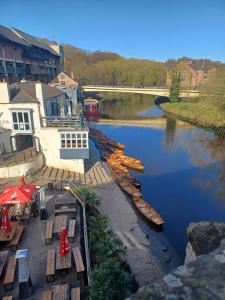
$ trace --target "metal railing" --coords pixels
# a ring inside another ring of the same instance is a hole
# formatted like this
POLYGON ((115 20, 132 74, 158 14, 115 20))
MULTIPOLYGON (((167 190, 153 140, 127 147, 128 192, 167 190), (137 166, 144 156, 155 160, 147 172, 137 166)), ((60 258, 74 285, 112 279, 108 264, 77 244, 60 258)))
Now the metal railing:
POLYGON ((87 195, 83 194, 82 200, 79 194, 77 192, 78 187, 76 184, 69 180, 67 180, 66 182, 65 180, 64 187, 67 183, 69 189, 71 192, 76 198, 81 205, 82 206, 83 218, 83 230, 84 238, 85 252, 86 264, 87 272, 87 276, 88 284, 90 283, 91 273, 90 255, 89 251, 89 247, 87 231, 86 212, 86 196, 87 195))
POLYGON ((26 150, 21 151, 17 152, 3 153, 0 157, 0 165, 7 166, 19 164, 23 163, 34 158, 40 153, 35 146, 31 148, 29 148, 26 150))
POLYGON ((51 116, 53 117, 48 117, 42 118, 42 126, 45 127, 60 127, 79 128, 79 130, 83 127, 87 126, 86 125, 86 121, 85 123, 80 116, 71 117, 67 117, 51 116))

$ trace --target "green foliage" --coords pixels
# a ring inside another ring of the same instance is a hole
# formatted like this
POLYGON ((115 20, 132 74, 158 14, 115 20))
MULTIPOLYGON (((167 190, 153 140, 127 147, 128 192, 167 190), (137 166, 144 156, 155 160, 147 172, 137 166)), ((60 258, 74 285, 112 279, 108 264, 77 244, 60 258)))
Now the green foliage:
POLYGON ((82 186, 78 188, 77 191, 78 194, 81 199, 85 198, 86 200, 86 205, 89 207, 94 207, 99 206, 101 201, 99 197, 98 197, 96 193, 92 192, 89 188, 90 187, 84 186, 82 186))
POLYGON ((179 96, 180 90, 180 74, 178 72, 174 72, 172 77, 172 81, 170 89, 170 94, 169 96, 170 102, 179 102, 180 100, 179 96))
POLYGON ((120 263, 112 259, 110 259, 98 267, 96 267, 92 273, 91 279, 91 283, 89 291, 88 299, 101 300, 122 300, 129 296, 129 292, 132 286, 132 282, 130 274, 123 270, 120 263))
POLYGON ((95 299, 99 300, 104 299, 108 300, 113 299, 123 299, 130 294, 131 287, 132 283, 131 274, 124 270, 121 264, 121 259, 124 254, 124 250, 121 248, 121 244, 119 240, 115 238, 115 237, 110 230, 107 225, 107 220, 105 216, 99 214, 92 216, 88 219, 88 224, 91 229, 89 233, 92 257, 95 265, 94 269, 91 276, 91 284, 88 289, 88 295, 89 299, 95 299))
POLYGON ((65 59, 65 71, 69 73, 73 72, 76 80, 81 84, 129 85, 134 85, 149 86, 156 85, 161 86, 165 84, 166 76, 166 68, 164 64, 148 60, 134 59, 125 59, 114 53, 108 52, 101 52, 99 51, 91 53, 69 45, 64 45, 65 59))

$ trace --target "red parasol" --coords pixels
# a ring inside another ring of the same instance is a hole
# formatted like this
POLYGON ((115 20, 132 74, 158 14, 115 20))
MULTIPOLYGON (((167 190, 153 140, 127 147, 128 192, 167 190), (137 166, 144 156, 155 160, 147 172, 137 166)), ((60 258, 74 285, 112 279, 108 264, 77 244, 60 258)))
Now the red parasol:
MULTIPOLYGON (((12 204, 21 203, 25 204, 30 202, 32 199, 33 189, 27 188, 26 187, 26 186, 21 187, 17 186, 8 186, 6 187, 5 187, 3 192, 4 193, 0 194, 0 205, 12 204)), ((36 190, 36 187, 35 188, 36 190)))
POLYGON ((2 217, 1 230, 5 231, 7 234, 7 232, 11 232, 12 228, 11 226, 11 222, 8 215, 8 211, 6 207, 3 207, 2 212, 2 217))
POLYGON ((63 227, 61 232, 60 247, 60 256, 63 256, 69 253, 70 249, 70 243, 68 242, 67 233, 67 229, 64 227, 63 227))

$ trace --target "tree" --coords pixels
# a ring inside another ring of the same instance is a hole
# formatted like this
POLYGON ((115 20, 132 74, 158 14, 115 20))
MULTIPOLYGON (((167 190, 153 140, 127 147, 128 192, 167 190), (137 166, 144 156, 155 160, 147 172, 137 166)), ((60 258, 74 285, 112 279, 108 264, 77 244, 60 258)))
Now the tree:
POLYGON ((91 283, 89 288, 88 299, 103 300, 122 300, 129 296, 131 289, 132 285, 132 281, 131 276, 128 272, 124 271, 121 265, 117 260, 110 259, 100 266, 95 268, 91 275, 91 283))
POLYGON ((176 71, 175 71, 172 76, 172 80, 170 90, 170 94, 169 96, 170 102, 179 102, 180 100, 179 96, 180 92, 180 74, 176 71))

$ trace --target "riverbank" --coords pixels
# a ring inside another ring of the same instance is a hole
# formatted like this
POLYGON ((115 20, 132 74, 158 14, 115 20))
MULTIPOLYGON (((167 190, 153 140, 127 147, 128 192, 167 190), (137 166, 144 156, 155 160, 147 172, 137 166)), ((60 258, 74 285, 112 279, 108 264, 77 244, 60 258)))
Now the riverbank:
POLYGON ((165 113, 169 113, 179 119, 190 123, 207 129, 211 129, 220 134, 225 134, 225 108, 223 102, 216 99, 214 101, 206 99, 202 99, 195 102, 189 102, 167 103, 161 104, 161 107, 165 113))
POLYGON ((106 215, 108 220, 109 226, 121 242, 126 253, 126 260, 139 286, 142 286, 146 284, 151 283, 160 278, 165 274, 165 272, 159 260, 152 252, 151 247, 155 246, 152 241, 152 237, 146 238, 146 235, 141 228, 136 214, 130 203, 129 203, 124 195, 116 184, 112 186, 103 189, 95 188, 95 192, 101 197, 100 212, 106 215))
MULTIPOLYGON (((108 125, 127 126, 141 127, 158 128, 165 128, 167 124, 167 118, 161 117, 157 118, 143 119, 142 120, 138 119, 136 120, 114 119, 100 119, 99 124, 102 125, 108 125)), ((192 126, 191 125, 181 120, 177 120, 177 124, 176 122, 177 127, 184 127, 189 128, 192 126)))

